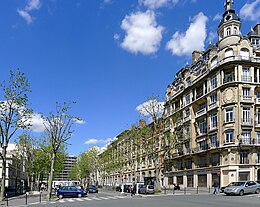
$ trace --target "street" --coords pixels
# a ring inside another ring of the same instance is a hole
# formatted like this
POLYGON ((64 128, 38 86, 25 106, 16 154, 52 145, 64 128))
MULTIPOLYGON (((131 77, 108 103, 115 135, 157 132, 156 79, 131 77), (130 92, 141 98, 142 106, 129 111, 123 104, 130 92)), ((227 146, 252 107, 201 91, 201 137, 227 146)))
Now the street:
MULTIPOLYGON (((183 195, 179 194, 175 195, 148 195, 136 196, 132 197, 128 194, 129 195, 120 195, 120 193, 111 192, 109 193, 105 192, 101 192, 97 194, 90 194, 86 197, 80 198, 65 198, 60 200, 56 199, 50 202, 44 201, 40 204, 36 202, 32 203, 26 206, 35 207, 41 207, 39 206, 48 207, 80 207, 78 206, 87 207, 89 206, 94 207, 122 207, 120 206, 129 207, 137 206, 144 207, 174 207, 172 206, 181 207, 221 207, 219 206, 228 207, 245 207, 243 206, 259 207, 260 195, 254 194, 246 195, 241 197, 239 196, 226 196, 222 194, 216 195, 209 194, 193 195, 183 195)), ((27 205, 21 204, 14 204, 10 203, 9 206, 17 206, 22 207, 27 205)))

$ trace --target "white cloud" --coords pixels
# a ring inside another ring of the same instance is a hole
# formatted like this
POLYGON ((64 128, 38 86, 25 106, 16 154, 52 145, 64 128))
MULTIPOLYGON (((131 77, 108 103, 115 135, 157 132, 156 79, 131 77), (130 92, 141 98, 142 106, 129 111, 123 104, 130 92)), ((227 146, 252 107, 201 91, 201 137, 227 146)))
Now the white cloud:
POLYGON ((106 139, 89 139, 84 143, 87 145, 91 145, 102 144, 106 145, 110 143, 117 138, 108 138, 106 139))
POLYGON ((146 117, 149 117, 153 115, 153 114, 157 116, 158 117, 162 116, 164 108, 164 102, 159 102, 155 99, 151 100, 149 100, 143 103, 136 107, 136 110, 142 115, 146 117))
POLYGON ((251 3, 247 3, 241 8, 240 13, 241 18, 246 19, 253 21, 259 21, 260 17, 260 0, 256 0, 251 3))
POLYGON ((209 43, 210 41, 210 43, 214 42, 214 41, 217 37, 216 33, 214 32, 210 32, 207 39, 209 43))
POLYGON ((126 35, 122 43, 121 42, 121 47, 128 51, 132 53, 141 53, 145 55, 152 54, 158 51, 162 37, 162 33, 164 29, 162 26, 157 25, 154 12, 149 10, 145 12, 141 12, 133 13, 129 16, 126 16, 124 20, 122 22, 121 27, 126 33, 126 35))
POLYGON ((120 37, 120 35, 116 33, 117 34, 114 34, 113 38, 115 39, 113 40, 118 40, 120 37))
POLYGON ((32 130, 34 132, 43 132, 45 130, 44 121, 42 118, 40 114, 34 113, 31 118, 29 122, 30 122, 31 126, 30 125, 30 130, 32 130))
POLYGON ((182 33, 178 31, 174 34, 171 40, 167 43, 166 48, 167 49, 171 51, 173 55, 181 56, 184 55, 191 55, 191 53, 195 50, 200 50, 200 51, 204 50, 204 43, 206 39, 207 34, 206 33, 206 23, 208 19, 201 11, 200 13, 193 18, 191 23, 189 27, 185 33, 182 33))
POLYGON ((39 10, 41 6, 41 4, 40 0, 29 0, 27 3, 27 4, 24 9, 17 9, 18 14, 28 23, 26 24, 31 24, 33 22, 34 18, 30 13, 31 11, 35 10, 39 10))
POLYGON ((176 4, 176 2, 177 4, 179 0, 139 0, 139 4, 142 5, 143 5, 149 8, 150 9, 156 9, 162 7, 171 6, 176 4))
POLYGON ((222 14, 219 13, 215 15, 213 19, 213 21, 218 21, 222 19, 222 14))
POLYGON ((106 4, 111 4, 112 2, 112 0, 104 0, 103 3, 106 4))

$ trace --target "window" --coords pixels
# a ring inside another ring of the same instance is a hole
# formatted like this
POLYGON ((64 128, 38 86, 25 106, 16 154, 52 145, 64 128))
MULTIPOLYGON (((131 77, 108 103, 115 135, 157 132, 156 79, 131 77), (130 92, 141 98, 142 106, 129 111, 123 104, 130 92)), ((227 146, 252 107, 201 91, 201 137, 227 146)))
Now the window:
POLYGON ((245 76, 249 76, 250 74, 250 69, 245 67, 244 67, 242 71, 243 74, 241 75, 245 76))
POLYGON ((193 160, 190 159, 186 160, 186 169, 192 169, 192 161, 193 160))
POLYGON ((199 146, 201 150, 207 150, 207 144, 206 140, 199 142, 199 146))
POLYGON ((186 105, 190 104, 190 94, 186 94, 185 99, 186 105))
POLYGON ((241 48, 240 55, 243 57, 241 58, 245 57, 249 57, 249 50, 245 48, 243 48, 242 50, 241 48))
POLYGON ((233 143, 234 141, 234 131, 232 130, 227 130, 225 133, 225 143, 233 143))
POLYGON ((217 134, 212 135, 210 136, 211 148, 215 148, 219 146, 218 145, 217 134))
POLYGON ((251 142, 251 131, 243 131, 241 135, 241 139, 242 137, 241 142, 243 144, 250 144, 251 142))
POLYGON ((257 111, 256 124, 259 125, 260 125, 260 109, 258 107, 257 111))
POLYGON ((190 109, 185 109, 185 113, 184 111, 185 115, 184 113, 185 117, 189 117, 190 115, 190 109))
POLYGON ((210 119, 210 129, 216 129, 217 127, 217 114, 215 113, 216 114, 211 114, 210 119))
POLYGON ((256 143, 258 145, 260 145, 260 132, 257 132, 256 143))
POLYGON ((250 107, 243 107, 242 112, 242 122, 245 123, 251 123, 251 120, 250 107))
POLYGON ((216 103, 217 101, 217 94, 213 94, 215 95, 211 95, 210 98, 210 104, 216 103))
POLYGON ((231 30, 229 26, 226 31, 226 35, 229 36, 231 34, 231 30))
POLYGON ((239 33, 238 32, 237 27, 234 27, 234 33, 235 35, 239 33))
POLYGON ((252 82, 250 74, 250 69, 245 67, 244 67, 242 71, 242 81, 247 82, 252 82))
POLYGON ((206 132, 206 121, 204 120, 202 121, 200 121, 199 124, 199 130, 200 134, 205 134, 206 132))
POLYGON ((225 52, 225 58, 232 56, 233 56, 233 49, 227 49, 225 52))
POLYGON ((259 163, 260 163, 260 152, 257 152, 257 158, 256 162, 259 163))
POLYGON ((260 98, 260 92, 259 91, 257 92, 256 93, 257 98, 260 98))
POLYGON ((217 65, 218 59, 217 61, 217 57, 214 57, 211 61, 211 66, 213 66, 217 65))
POLYGON ((225 121, 226 123, 231 122, 235 121, 234 120, 234 115, 233 108, 227 108, 226 111, 225 121))
POLYGON ((211 78, 211 89, 215 89, 217 86, 217 77, 215 76, 211 78))
POLYGON ((244 97, 249 97, 250 95, 250 88, 242 88, 242 93, 244 97))
POLYGON ((249 164, 248 153, 249 155, 248 151, 241 151, 240 154, 240 164, 249 164))
POLYGON ((189 138, 190 136, 190 126, 186 126, 185 128, 186 132, 186 136, 188 136, 185 138, 189 138))

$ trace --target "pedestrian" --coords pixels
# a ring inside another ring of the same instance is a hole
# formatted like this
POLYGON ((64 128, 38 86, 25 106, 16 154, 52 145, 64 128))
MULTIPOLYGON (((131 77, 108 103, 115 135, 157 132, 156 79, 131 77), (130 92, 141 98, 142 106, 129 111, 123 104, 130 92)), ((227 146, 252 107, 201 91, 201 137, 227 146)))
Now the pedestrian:
POLYGON ((213 195, 214 194, 218 194, 219 188, 219 184, 215 179, 212 187, 214 187, 213 195))

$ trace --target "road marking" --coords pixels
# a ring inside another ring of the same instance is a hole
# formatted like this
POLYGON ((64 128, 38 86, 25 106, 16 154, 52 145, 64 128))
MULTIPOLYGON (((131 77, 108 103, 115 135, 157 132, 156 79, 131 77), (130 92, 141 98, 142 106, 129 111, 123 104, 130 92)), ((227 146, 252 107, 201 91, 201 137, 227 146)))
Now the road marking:
POLYGON ((84 201, 82 199, 78 198, 75 199, 78 201, 84 201))
POLYGON ((96 197, 92 197, 92 199, 97 200, 103 200, 96 197))
POLYGON ((121 198, 122 199, 126 197, 124 196, 114 196, 117 198, 121 198))
POLYGON ((60 200, 57 202, 64 203, 65 203, 65 200, 60 200))
POLYGON ((74 202, 74 200, 72 199, 67 199, 68 202, 74 202))
POLYGON ((107 198, 114 199, 118 199, 118 198, 110 196, 107 196, 107 198))
POLYGON ((92 199, 85 197, 87 198, 82 198, 85 200, 92 201, 92 199))
POLYGON ((53 201, 51 202, 49 203, 51 204, 55 204, 57 202, 53 201))
POLYGON ((109 198, 105 197, 99 197, 100 199, 109 200, 109 198))

